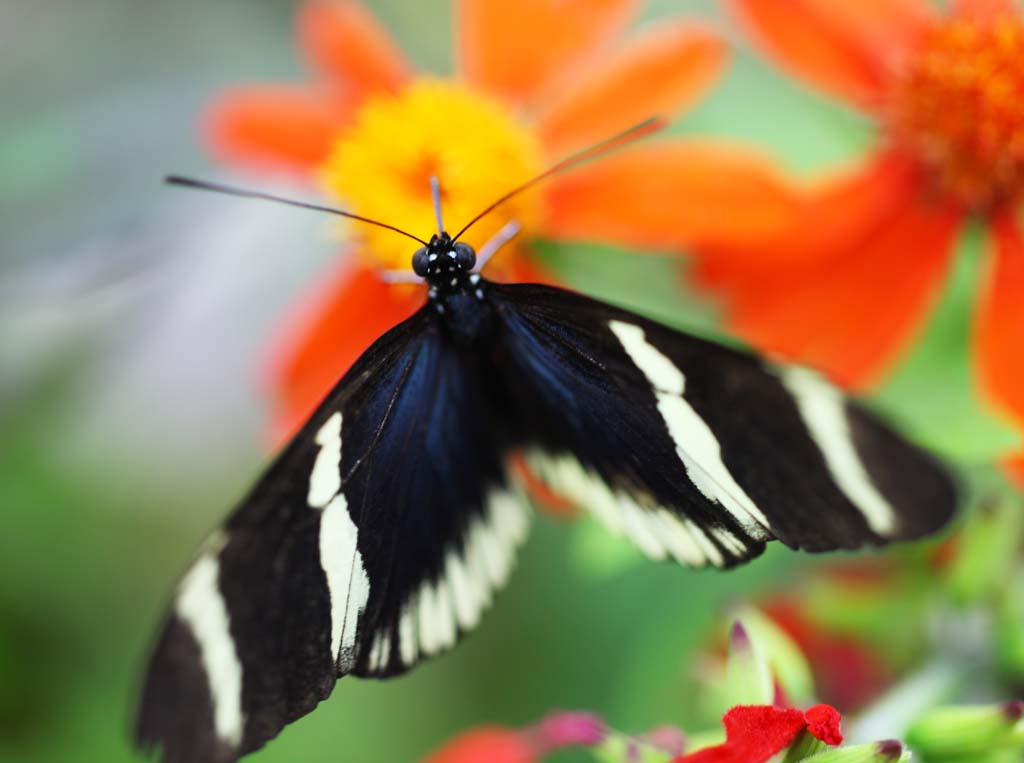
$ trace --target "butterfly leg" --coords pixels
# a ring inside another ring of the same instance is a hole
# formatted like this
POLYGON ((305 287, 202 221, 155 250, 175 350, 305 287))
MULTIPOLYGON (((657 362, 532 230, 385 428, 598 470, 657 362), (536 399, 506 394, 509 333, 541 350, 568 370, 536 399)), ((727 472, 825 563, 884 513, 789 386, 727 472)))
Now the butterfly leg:
POLYGON ((506 244, 520 232, 521 227, 518 222, 513 220, 507 223, 490 239, 481 247, 477 255, 477 261, 473 272, 478 272, 482 270, 490 259, 506 244))
POLYGON ((384 270, 377 273, 380 280, 386 283, 393 284, 411 283, 420 284, 425 280, 408 270, 398 269, 392 269, 390 270, 384 270))

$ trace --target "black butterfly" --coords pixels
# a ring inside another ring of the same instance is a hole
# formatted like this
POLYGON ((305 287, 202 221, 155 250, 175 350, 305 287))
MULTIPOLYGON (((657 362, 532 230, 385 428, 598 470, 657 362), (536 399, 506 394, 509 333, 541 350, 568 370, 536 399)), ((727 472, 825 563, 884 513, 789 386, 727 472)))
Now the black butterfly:
MULTIPOLYGON (((530 503, 508 467, 511 454, 521 453, 535 473, 656 559, 672 558, 685 565, 730 567, 760 555, 769 539, 814 553, 918 538, 941 528, 955 511, 955 485, 938 463, 809 370, 779 365, 675 331, 625 310, 549 285, 492 283, 475 272, 475 252, 440 230, 413 255, 413 269, 430 287, 426 305, 377 340, 342 379, 199 555, 180 583, 146 677, 136 732, 141 748, 160 747, 167 763, 225 763, 257 749, 329 695, 340 676, 392 677, 449 648, 476 624, 507 577, 530 524, 530 503)), ((548 174, 649 130, 646 123, 553 168, 548 174)))

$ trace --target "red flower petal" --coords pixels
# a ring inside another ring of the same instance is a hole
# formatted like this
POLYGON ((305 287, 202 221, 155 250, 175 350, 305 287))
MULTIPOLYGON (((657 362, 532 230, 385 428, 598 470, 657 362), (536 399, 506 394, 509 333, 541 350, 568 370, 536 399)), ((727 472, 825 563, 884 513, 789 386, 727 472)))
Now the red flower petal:
POLYGON ((771 54, 796 74, 833 93, 862 105, 874 105, 880 100, 898 60, 910 50, 931 19, 931 8, 920 0, 824 0, 732 0, 732 5, 742 21, 771 54))
POLYGON ((598 142, 654 114, 670 117, 702 96, 725 65, 727 53, 725 43, 709 30, 689 21, 675 20, 660 23, 638 34, 625 45, 603 57, 573 84, 561 89, 539 116, 536 127, 549 157, 560 158, 575 150, 598 142))
POLYGON ((426 757, 424 763, 534 763, 538 758, 532 746, 523 734, 497 726, 483 726, 464 733, 454 738, 426 757))
POLYGON ((812 708, 805 713, 798 710, 768 706, 740 706, 732 708, 722 717, 727 739, 723 744, 703 749, 676 759, 676 763, 762 763, 789 746, 805 728, 827 744, 838 744, 843 740, 839 728, 840 715, 835 709, 823 704, 812 708))
POLYGON ((256 170, 284 170, 308 176, 326 157, 333 141, 347 120, 352 105, 334 92, 299 86, 267 85, 233 89, 221 95, 210 104, 204 117, 203 130, 205 140, 212 152, 223 162, 256 170))
POLYGON ((567 520, 579 517, 582 513, 581 509, 571 500, 554 491, 538 476, 530 468, 521 453, 516 453, 511 457, 509 465, 517 478, 528 491, 533 499, 540 503, 540 508, 550 515, 567 520))
POLYGON ((898 152, 884 152, 850 170, 826 179, 809 192, 803 192, 797 207, 789 217, 790 224, 750 241, 748 246, 728 245, 701 249, 713 253, 702 265, 703 276, 713 283, 716 270, 747 267, 775 270, 779 265, 800 262, 809 263, 833 252, 839 243, 849 242, 849 246, 859 245, 892 217, 894 209, 904 207, 920 188, 920 173, 912 162, 898 152))
POLYGON ((326 277, 316 293, 304 295, 302 304, 285 322, 285 329, 273 344, 271 371, 274 400, 272 435, 277 442, 294 433, 364 350, 384 332, 411 314, 423 301, 422 289, 414 286, 393 286, 381 281, 375 268, 345 261, 333 274, 326 277))
POLYGON ((1016 16, 1018 9, 1016 0, 953 0, 950 7, 953 15, 983 23, 990 21, 996 17, 1008 15, 1016 16))
POLYGON ((383 91, 395 92, 409 79, 411 68, 398 46, 368 10, 353 0, 313 0, 303 7, 298 17, 298 33, 301 45, 314 68, 343 88, 361 94, 383 91))
POLYGON ((997 408, 1012 419, 1024 430, 1024 235, 1011 213, 1004 213, 993 220, 994 248, 994 260, 982 289, 980 309, 975 328, 978 368, 983 391, 997 408))
POLYGON ((1003 461, 1003 467, 1008 475, 1022 491, 1024 488, 1024 453, 1019 453, 1008 458, 1003 461))
POLYGON ((841 715, 836 709, 828 705, 823 704, 810 707, 805 713, 805 718, 807 722, 807 729, 813 736, 829 745, 836 746, 842 743, 843 737, 840 729, 841 715))
MULTIPOLYGON (((719 290, 727 302, 731 327, 756 346, 821 368, 842 384, 853 386, 869 384, 893 361, 920 327, 941 289, 952 253, 952 244, 963 217, 961 210, 918 200, 915 186, 893 174, 893 189, 884 184, 866 185, 854 209, 831 209, 827 204, 811 204, 801 223, 765 246, 762 254, 752 247, 723 248, 702 257, 697 274, 704 284, 719 290), (808 241, 798 241, 801 230, 808 241)), ((826 191, 825 200, 846 196, 826 191)))
POLYGON ((794 191, 781 178, 775 166, 759 154, 735 145, 692 140, 669 139, 632 146, 553 180, 549 190, 549 217, 545 234, 558 240, 599 241, 630 247, 675 250, 696 242, 721 245, 762 241, 796 219, 797 203, 794 191))
POLYGON ((528 102, 558 75, 563 75, 568 67, 579 67, 602 49, 605 43, 625 27, 637 4, 636 0, 461 0, 456 5, 459 70, 470 85, 517 102, 528 102))

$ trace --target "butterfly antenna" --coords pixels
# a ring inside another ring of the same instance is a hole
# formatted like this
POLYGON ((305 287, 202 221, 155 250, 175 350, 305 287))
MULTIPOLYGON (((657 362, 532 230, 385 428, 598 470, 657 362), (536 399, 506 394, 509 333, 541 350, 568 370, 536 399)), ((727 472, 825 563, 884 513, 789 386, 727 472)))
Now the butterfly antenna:
POLYGON ((301 208, 324 212, 348 218, 392 231, 419 242, 422 246, 428 246, 427 242, 416 236, 394 226, 335 208, 296 200, 261 192, 237 188, 219 184, 173 175, 165 177, 165 182, 172 185, 209 191, 247 198, 267 200, 301 208))
POLYGON ((433 203, 437 225, 438 235, 443 235, 444 231, 442 217, 440 188, 439 179, 435 176, 431 176, 430 181, 433 203))
POLYGON ((508 192, 487 207, 468 222, 452 240, 458 240, 472 226, 503 203, 524 191, 556 174, 617 149, 625 145, 664 128, 668 121, 662 117, 653 116, 609 138, 569 156, 553 165, 543 172, 508 192))

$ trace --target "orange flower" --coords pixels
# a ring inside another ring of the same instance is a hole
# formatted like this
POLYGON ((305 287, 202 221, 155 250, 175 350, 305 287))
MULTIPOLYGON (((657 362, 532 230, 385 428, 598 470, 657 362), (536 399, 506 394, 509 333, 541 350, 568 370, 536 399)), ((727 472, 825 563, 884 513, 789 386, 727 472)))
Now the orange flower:
POLYGON ((698 278, 724 295, 731 326, 752 343, 823 368, 840 382, 857 387, 873 383, 919 332, 947 277, 955 241, 967 218, 984 219, 993 239, 974 329, 978 372, 985 395, 996 408, 1024 427, 1024 252, 1019 216, 1024 191, 1024 21, 1012 0, 954 0, 945 12, 925 0, 730 0, 739 18, 769 53, 791 71, 869 115, 878 125, 878 147, 860 166, 806 194, 803 213, 786 230, 748 246, 713 247, 702 252, 698 278))
MULTIPOLYGON (((428 179, 440 176, 446 220, 460 225, 503 193, 564 156, 654 114, 671 115, 693 104, 724 65, 725 47, 709 30, 679 19, 663 20, 621 39, 637 4, 634 0, 460 0, 455 8, 457 75, 444 79, 420 77, 368 11, 354 2, 311 1, 299 13, 298 38, 314 75, 311 84, 246 87, 225 93, 212 104, 206 123, 207 140, 218 158, 251 169, 287 170, 315 183, 348 210, 427 236, 434 227, 428 179)), ((794 203, 768 164, 748 153, 696 141, 666 138, 632 146, 601 162, 574 170, 494 211, 470 231, 467 242, 478 246, 510 218, 523 224, 522 239, 599 240, 623 246, 674 249, 695 241, 756 240, 792 213, 794 203)), ((290 320, 278 341, 273 371, 278 432, 293 430, 371 340, 414 310, 423 298, 417 288, 385 286, 376 275, 379 268, 409 267, 409 243, 393 234, 369 227, 352 227, 358 254, 334 268, 290 320)), ((539 280, 547 277, 522 243, 500 257, 498 275, 519 280, 539 280)))

